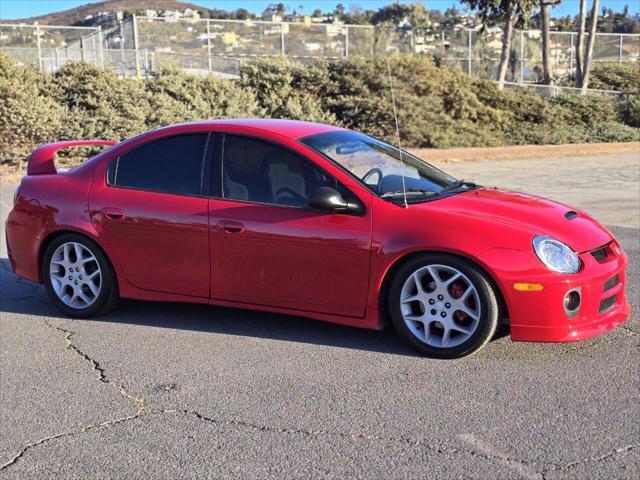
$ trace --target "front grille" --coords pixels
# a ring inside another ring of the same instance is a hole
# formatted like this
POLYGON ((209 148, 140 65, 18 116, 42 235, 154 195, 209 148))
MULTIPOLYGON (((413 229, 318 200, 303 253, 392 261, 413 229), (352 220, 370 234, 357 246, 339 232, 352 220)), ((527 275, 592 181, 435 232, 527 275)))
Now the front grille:
POLYGON ((604 284, 603 291, 607 291, 613 288, 617 285, 619 284, 619 276, 617 273, 616 275, 608 279, 604 284))
POLYGON ((607 259, 607 255, 606 246, 597 249, 590 252, 591 254, 596 260, 597 261, 601 263, 605 261, 607 259))
POLYGON ((599 310, 599 314, 605 313, 614 307, 616 303, 617 295, 614 295, 603 299, 600 303, 599 310))

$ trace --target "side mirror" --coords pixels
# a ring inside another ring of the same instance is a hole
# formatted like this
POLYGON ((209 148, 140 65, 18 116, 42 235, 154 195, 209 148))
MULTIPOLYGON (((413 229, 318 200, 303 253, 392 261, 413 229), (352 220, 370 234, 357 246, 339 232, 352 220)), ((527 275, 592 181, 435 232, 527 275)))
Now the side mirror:
POLYGON ((309 199, 309 206, 314 209, 339 213, 357 213, 361 210, 357 204, 346 201, 340 193, 333 188, 326 186, 322 186, 312 192, 309 199))

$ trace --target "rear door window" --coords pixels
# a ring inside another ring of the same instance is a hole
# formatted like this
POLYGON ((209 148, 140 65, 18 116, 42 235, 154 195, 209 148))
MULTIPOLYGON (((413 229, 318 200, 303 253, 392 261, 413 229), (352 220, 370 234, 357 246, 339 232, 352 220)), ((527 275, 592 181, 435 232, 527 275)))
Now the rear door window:
POLYGON ((138 147, 120 156, 114 166, 108 173, 108 179, 110 184, 123 188, 128 188, 163 193, 189 195, 201 195, 203 166, 205 158, 205 153, 208 137, 208 133, 174 136, 153 141, 138 147))

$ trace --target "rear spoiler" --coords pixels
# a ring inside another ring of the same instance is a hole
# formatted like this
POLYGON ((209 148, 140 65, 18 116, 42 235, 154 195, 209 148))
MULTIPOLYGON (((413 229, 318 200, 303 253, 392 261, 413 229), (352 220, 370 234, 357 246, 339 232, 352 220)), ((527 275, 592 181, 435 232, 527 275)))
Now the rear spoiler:
POLYGON ((70 147, 93 145, 99 145, 112 146, 118 143, 114 141, 102 140, 79 140, 75 141, 64 141, 46 144, 39 147, 33 151, 28 160, 27 171, 27 175, 32 175, 57 174, 54 162, 54 158, 57 151, 63 149, 70 147))

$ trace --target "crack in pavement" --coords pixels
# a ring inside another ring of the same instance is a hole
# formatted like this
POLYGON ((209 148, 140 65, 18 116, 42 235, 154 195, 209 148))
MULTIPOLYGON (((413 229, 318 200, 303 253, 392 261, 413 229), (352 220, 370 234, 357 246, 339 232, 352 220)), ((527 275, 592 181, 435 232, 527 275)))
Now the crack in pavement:
POLYGON ((555 471, 564 472, 573 469, 582 464, 594 462, 597 463, 612 457, 629 452, 639 447, 640 447, 640 443, 636 443, 617 448, 611 451, 597 457, 588 457, 560 466, 553 464, 543 470, 542 474, 543 480, 549 472, 555 471))
POLYGON ((55 439, 71 436, 97 428, 107 427, 139 417, 144 413, 146 407, 143 399, 136 397, 125 389, 125 387, 107 377, 105 370, 99 363, 77 347, 71 340, 75 332, 62 328, 73 321, 66 322, 62 327, 53 326, 46 318, 44 322, 47 327, 65 334, 66 348, 73 351, 83 359, 91 364, 93 370, 97 371, 99 376, 98 380, 118 390, 119 393, 136 405, 137 410, 134 414, 127 416, 95 423, 81 428, 74 429, 48 436, 27 444, 23 448, 7 461, 0 465, 0 471, 4 470, 17 462, 29 449, 55 439))
POLYGON ((489 445, 473 434, 472 433, 459 435, 459 438, 484 454, 478 456, 485 456, 489 458, 499 460, 513 470, 519 473, 521 477, 530 480, 542 480, 543 476, 542 472, 538 472, 532 468, 532 463, 513 458, 506 454, 489 445))
POLYGON ((424 448, 438 455, 467 455, 485 460, 499 460, 506 463, 519 472, 525 474, 524 478, 537 480, 542 478, 542 474, 532 470, 532 463, 512 458, 498 452, 493 451, 487 448, 480 452, 474 450, 459 448, 446 447, 425 439, 415 439, 404 437, 386 437, 375 435, 368 435, 360 433, 351 433, 333 432, 325 430, 308 430, 295 428, 275 427, 261 425, 239 420, 228 420, 211 418, 193 410, 179 409, 166 409, 158 412, 148 412, 152 413, 175 413, 194 416, 201 420, 218 425, 229 425, 245 427, 253 430, 309 436, 327 436, 347 439, 370 440, 392 443, 397 443, 411 446, 424 448))
POLYGON ((633 330, 630 327, 623 325, 619 327, 621 330, 627 332, 627 335, 630 336, 635 336, 640 335, 640 333, 637 332, 633 330))
POLYGON ((93 369, 97 371, 99 375, 99 381, 109 385, 117 389, 119 393, 136 405, 139 413, 143 412, 145 409, 145 405, 144 400, 135 396, 126 390, 126 388, 120 384, 108 378, 103 367, 99 363, 77 347, 71 340, 75 332, 62 328, 71 322, 64 323, 63 327, 59 327, 52 325, 49 321, 45 320, 47 327, 54 329, 65 334, 65 340, 67 344, 67 348, 75 352, 91 364, 93 369))
MULTIPOLYGON (((590 457, 563 465, 551 463, 538 463, 537 469, 534 463, 514 458, 497 450, 471 434, 463 434, 458 437, 473 447, 473 449, 446 447, 426 439, 414 439, 406 437, 387 437, 357 433, 332 432, 327 430, 310 430, 262 425, 240 420, 216 419, 202 414, 194 410, 180 409, 170 409, 148 410, 143 399, 132 394, 121 384, 108 378, 104 367, 98 362, 74 344, 72 338, 76 333, 64 328, 74 320, 69 320, 61 326, 55 326, 45 319, 44 322, 47 327, 64 334, 67 349, 72 350, 91 366, 98 374, 98 380, 112 387, 137 407, 136 412, 130 415, 100 422, 54 434, 29 443, 7 461, 0 465, 0 472, 18 462, 30 449, 57 439, 78 435, 95 429, 106 428, 148 415, 158 415, 175 414, 189 416, 217 425, 237 426, 259 431, 309 436, 326 436, 348 439, 380 441, 424 448, 438 455, 467 455, 489 461, 498 460, 515 471, 523 478, 534 480, 544 479, 547 473, 554 471, 566 471, 588 462, 599 462, 611 457, 628 452, 640 446, 640 444, 633 444, 618 448, 598 457, 590 457)), ((38 296, 39 290, 37 285, 26 284, 32 291, 31 295, 15 298, 10 300, 32 297, 46 305, 46 301, 38 296)), ((602 343, 608 343, 618 338, 614 336, 602 343)), ((622 336, 631 336, 626 331, 622 336)))
POLYGON ((143 412, 139 411, 134 414, 128 416, 101 422, 55 434, 50 436, 44 437, 34 442, 31 442, 27 444, 18 452, 6 462, 0 465, 0 472, 13 465, 29 450, 40 445, 53 440, 66 437, 72 436, 89 431, 94 429, 107 427, 133 419, 140 417, 143 412))
POLYGON ((637 448, 640 444, 633 444, 618 448, 598 457, 585 458, 565 465, 559 465, 545 462, 544 467, 540 471, 534 470, 534 462, 529 462, 511 457, 486 444, 472 434, 464 434, 459 437, 476 448, 474 449, 463 449, 438 446, 433 442, 429 442, 425 439, 413 439, 405 437, 387 437, 357 433, 332 432, 327 430, 309 430, 296 428, 276 427, 257 424, 240 420, 217 419, 202 414, 195 410, 181 409, 166 409, 148 410, 143 407, 134 414, 128 416, 101 422, 49 436, 28 444, 11 459, 0 466, 0 471, 14 464, 30 449, 53 440, 78 435, 95 429, 106 428, 145 416, 160 416, 170 414, 175 414, 194 417, 205 422, 220 426, 236 426, 258 431, 315 437, 320 436, 337 437, 347 439, 370 440, 402 444, 415 447, 422 447, 438 455, 466 455, 485 460, 497 460, 503 462, 519 473, 522 478, 534 480, 545 480, 547 472, 556 471, 566 471, 588 462, 598 462, 619 454, 625 453, 637 448))
POLYGON ((422 446, 435 453, 440 454, 453 454, 458 452, 458 450, 432 445, 421 439, 412 439, 404 437, 383 437, 375 435, 369 435, 361 433, 351 433, 333 432, 326 430, 310 430, 298 428, 277 427, 257 424, 241 420, 233 420, 212 418, 202 414, 194 410, 182 409, 165 409, 157 411, 149 412, 153 414, 159 413, 166 414, 179 414, 193 416, 200 420, 221 426, 235 426, 242 427, 257 431, 261 431, 275 433, 281 433, 306 436, 327 436, 351 439, 369 440, 399 443, 416 446, 422 446))

